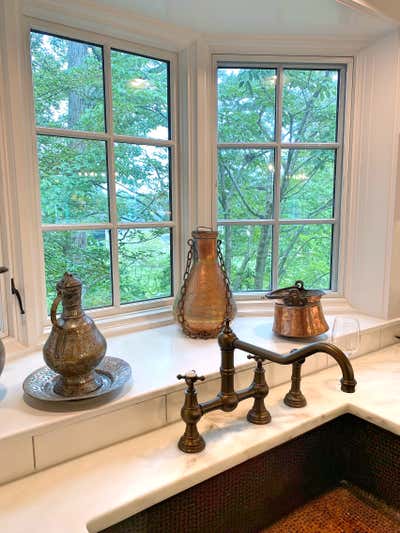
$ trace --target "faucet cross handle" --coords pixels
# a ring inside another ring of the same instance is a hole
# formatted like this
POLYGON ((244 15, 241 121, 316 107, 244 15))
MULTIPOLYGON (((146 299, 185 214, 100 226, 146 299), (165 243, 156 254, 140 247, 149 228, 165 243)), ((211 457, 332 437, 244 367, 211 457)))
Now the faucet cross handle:
POLYGON ((261 368, 263 361, 264 363, 265 358, 261 356, 257 355, 248 354, 247 357, 249 359, 254 359, 257 364, 257 367, 260 368, 261 368))
POLYGON ((187 371, 184 375, 180 374, 177 375, 177 379, 182 380, 180 379, 184 379, 189 388, 190 391, 192 391, 194 387, 194 383, 198 381, 203 381, 205 380, 205 376, 198 376, 195 370, 187 371))

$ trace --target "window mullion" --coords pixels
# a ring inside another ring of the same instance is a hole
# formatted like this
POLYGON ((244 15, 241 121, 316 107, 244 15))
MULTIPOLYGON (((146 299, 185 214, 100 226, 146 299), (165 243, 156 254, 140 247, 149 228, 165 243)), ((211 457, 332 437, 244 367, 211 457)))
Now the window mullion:
POLYGON ((111 235, 111 256, 112 276, 113 298, 113 303, 115 307, 120 307, 120 283, 118 253, 118 230, 117 226, 118 218, 116 200, 115 165, 113 120, 112 101, 112 84, 111 61, 111 51, 110 46, 103 46, 104 62, 104 74, 105 98, 106 130, 109 136, 109 138, 106 144, 107 148, 107 164, 109 188, 109 207, 111 227, 110 233, 111 235))
POLYGON ((279 236, 280 228, 279 224, 280 214, 280 192, 281 170, 281 156, 282 134, 282 107, 283 85, 283 67, 278 67, 276 94, 276 120, 275 139, 277 144, 275 150, 275 168, 274 191, 274 219, 272 253, 272 288, 276 288, 278 285, 279 253, 279 236))
POLYGON ((36 129, 38 135, 42 135, 58 137, 62 137, 82 139, 95 140, 100 140, 104 141, 109 139, 110 135, 105 132, 93 132, 80 130, 76 130, 64 129, 58 128, 37 126, 36 129))

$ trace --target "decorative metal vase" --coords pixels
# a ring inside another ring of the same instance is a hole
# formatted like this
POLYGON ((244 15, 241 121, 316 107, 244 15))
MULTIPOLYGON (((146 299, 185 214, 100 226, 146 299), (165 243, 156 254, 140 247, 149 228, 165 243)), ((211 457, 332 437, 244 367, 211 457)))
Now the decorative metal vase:
POLYGON ((103 383, 100 375, 94 371, 105 356, 106 348, 106 341, 95 325, 92 319, 86 315, 82 309, 81 297, 82 293, 82 285, 81 280, 66 272, 57 285, 57 296, 53 302, 51 309, 51 320, 53 325, 50 335, 43 348, 43 353, 46 364, 59 375, 55 382, 54 391, 58 394, 67 397, 83 395, 90 393, 101 387, 103 383), (57 307, 62 301, 63 310, 59 319, 56 315, 57 307))
MULTIPOLYGON (((0 338, 0 375, 1 375, 4 368, 5 360, 5 352, 4 345, 0 338)), ((7 272, 8 269, 5 267, 0 267, 0 274, 6 272, 7 272)))
POLYGON ((217 239, 218 232, 207 229, 198 229, 192 232, 192 238, 188 242, 190 247, 188 253, 185 273, 182 287, 175 300, 174 307, 175 317, 182 327, 184 334, 192 338, 215 338, 221 330, 226 319, 232 320, 236 313, 236 307, 229 284, 221 251, 221 241, 217 239))

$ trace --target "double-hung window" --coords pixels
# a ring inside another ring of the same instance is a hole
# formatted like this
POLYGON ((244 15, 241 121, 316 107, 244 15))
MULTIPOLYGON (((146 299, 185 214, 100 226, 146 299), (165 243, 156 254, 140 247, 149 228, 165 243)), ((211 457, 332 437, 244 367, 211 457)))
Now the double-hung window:
POLYGON ((221 63, 217 66, 218 120, 218 226, 222 238, 226 265, 234 292, 250 292, 291 285, 301 278, 307 287, 336 290, 337 284, 340 188, 343 141, 343 94, 345 71, 341 65, 258 64, 221 63))
POLYGON ((47 304, 53 299, 57 282, 67 269, 79 276, 85 288, 84 303, 86 308, 113 307, 117 309, 126 304, 172 296, 172 246, 175 223, 172 208, 172 171, 175 148, 174 133, 171 127, 170 60, 157 58, 105 42, 88 42, 33 30, 31 34, 31 58, 36 125, 47 304))

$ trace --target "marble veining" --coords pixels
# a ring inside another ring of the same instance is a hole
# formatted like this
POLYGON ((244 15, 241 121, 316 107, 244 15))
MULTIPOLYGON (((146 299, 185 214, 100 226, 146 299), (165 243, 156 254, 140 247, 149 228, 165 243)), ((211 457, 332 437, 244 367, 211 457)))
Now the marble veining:
POLYGON ((2 530, 12 533, 32 532, 77 533, 98 531, 216 474, 276 446, 344 413, 349 412, 400 435, 400 345, 393 345, 372 354, 355 359, 353 364, 358 385, 355 394, 344 394, 339 389, 340 368, 332 367, 304 378, 302 388, 309 404, 303 409, 290 409, 282 401, 288 385, 274 387, 267 398, 267 404, 272 416, 272 422, 265 426, 255 426, 247 423, 244 417, 249 406, 245 400, 233 413, 212 412, 206 415, 198 426, 208 444, 204 451, 195 455, 186 455, 178 450, 176 443, 184 428, 182 423, 178 422, 154 431, 73 460, 0 487, 0 518, 2 530))

